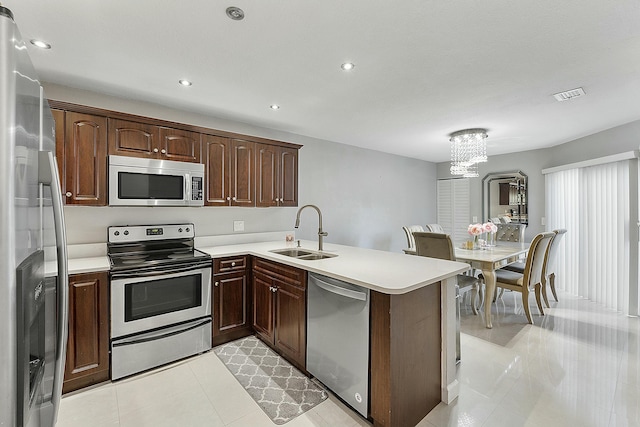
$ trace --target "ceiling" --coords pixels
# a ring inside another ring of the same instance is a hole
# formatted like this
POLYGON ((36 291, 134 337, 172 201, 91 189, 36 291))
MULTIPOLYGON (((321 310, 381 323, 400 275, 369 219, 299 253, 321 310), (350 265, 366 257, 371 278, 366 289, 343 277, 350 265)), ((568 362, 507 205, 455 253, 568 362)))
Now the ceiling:
POLYGON ((498 0, 327 0, 307 2, 296 0, 193 0, 189 1, 125 0, 93 1, 61 0, 4 0, 2 4, 12 10, 24 39, 40 38, 52 44, 51 51, 28 47, 35 66, 44 81, 167 106, 317 138, 435 162, 448 161, 450 154, 448 134, 463 128, 488 128, 488 156, 556 145, 640 118, 640 3, 636 0, 548 0, 526 1, 498 0), (551 95, 579 87, 585 90, 586 96, 559 103, 551 95), (243 21, 231 21, 224 12, 228 6, 242 7, 246 15, 243 21), (352 61, 356 68, 346 73, 339 65, 352 61), (191 88, 178 85, 179 78, 193 81, 191 88), (282 107, 275 111, 269 108, 272 103, 282 107))

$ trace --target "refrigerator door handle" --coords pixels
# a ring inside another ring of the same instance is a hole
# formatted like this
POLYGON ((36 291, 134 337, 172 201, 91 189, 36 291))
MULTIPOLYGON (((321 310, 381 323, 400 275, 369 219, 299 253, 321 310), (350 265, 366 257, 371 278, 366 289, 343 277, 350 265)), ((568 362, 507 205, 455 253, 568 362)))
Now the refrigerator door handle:
POLYGON ((68 325, 68 274, 66 236, 63 212, 62 192, 58 172, 57 162, 52 151, 40 151, 38 164, 39 182, 51 187, 53 213, 57 254, 57 304, 58 305, 56 355, 52 399, 52 404, 54 409, 53 420, 56 421, 62 392, 67 343, 68 325))

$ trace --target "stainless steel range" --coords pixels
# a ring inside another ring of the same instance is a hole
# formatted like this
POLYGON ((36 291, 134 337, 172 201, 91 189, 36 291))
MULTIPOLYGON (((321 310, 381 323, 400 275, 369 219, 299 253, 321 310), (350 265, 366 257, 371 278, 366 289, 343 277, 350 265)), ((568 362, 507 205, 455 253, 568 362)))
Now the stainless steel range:
POLYGON ((194 224, 175 224, 170 225, 136 226, 117 226, 108 228, 108 253, 111 265, 111 342, 112 376, 114 380, 211 349, 212 342, 211 323, 211 289, 212 261, 209 255, 194 248, 194 224))

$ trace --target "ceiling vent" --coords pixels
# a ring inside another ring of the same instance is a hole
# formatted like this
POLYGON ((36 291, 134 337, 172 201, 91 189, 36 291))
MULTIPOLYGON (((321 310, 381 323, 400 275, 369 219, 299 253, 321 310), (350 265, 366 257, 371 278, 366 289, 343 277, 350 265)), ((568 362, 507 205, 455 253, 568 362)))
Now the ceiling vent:
POLYGON ((561 102, 569 100, 586 95, 586 94, 582 87, 570 90, 558 93, 557 93, 553 95, 556 100, 561 102))

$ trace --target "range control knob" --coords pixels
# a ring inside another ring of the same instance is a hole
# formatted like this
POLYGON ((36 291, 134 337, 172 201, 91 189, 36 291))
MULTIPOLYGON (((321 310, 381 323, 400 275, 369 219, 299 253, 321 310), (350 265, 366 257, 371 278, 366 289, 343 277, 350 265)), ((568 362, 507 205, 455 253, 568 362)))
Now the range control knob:
POLYGON ((178 231, 180 233, 183 231, 182 228, 179 228, 178 231))
POLYGON ((186 229, 186 232, 190 232, 190 228, 188 226, 186 229))
POLYGON ((122 233, 126 236, 129 235, 129 231, 127 230, 126 230, 122 233))
POLYGON ((120 232, 119 231, 115 231, 114 234, 115 236, 119 236, 120 234, 120 232))

